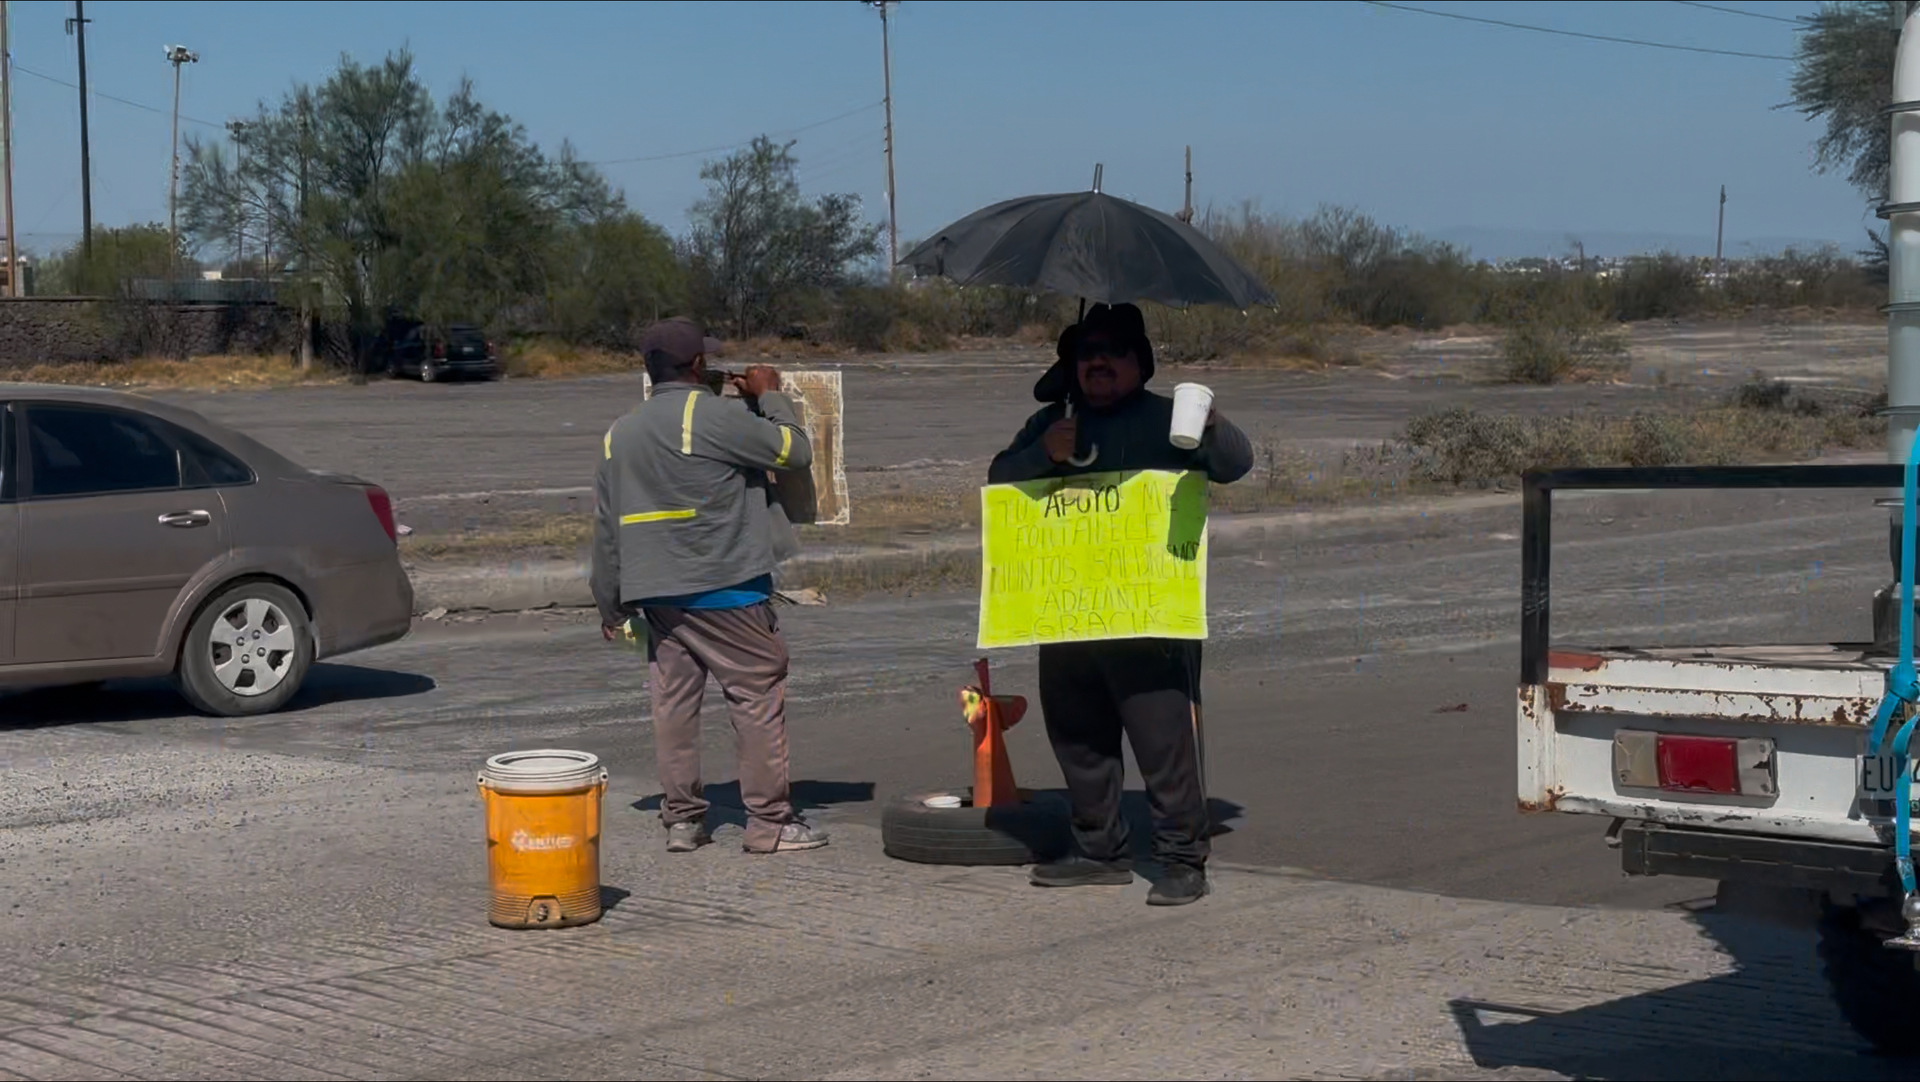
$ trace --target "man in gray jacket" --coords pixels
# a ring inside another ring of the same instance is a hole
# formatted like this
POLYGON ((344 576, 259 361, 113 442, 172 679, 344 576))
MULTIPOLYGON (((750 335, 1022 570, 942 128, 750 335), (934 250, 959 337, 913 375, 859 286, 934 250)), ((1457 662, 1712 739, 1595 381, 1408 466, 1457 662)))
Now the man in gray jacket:
POLYGON ((769 366, 753 366, 734 381, 740 400, 713 393, 704 358, 720 346, 691 321, 675 318, 650 326, 641 344, 653 386, 651 397, 608 429, 597 474, 592 589, 610 640, 637 610, 646 624, 657 761, 670 852, 692 851, 711 841, 700 777, 700 708, 710 673, 726 692, 736 733, 742 798, 749 816, 744 847, 754 854, 820 848, 828 838, 799 817, 791 804, 784 704, 789 657, 771 601, 776 531, 786 523, 772 503, 767 472, 810 469, 810 445, 792 404, 780 391, 780 374, 769 366))

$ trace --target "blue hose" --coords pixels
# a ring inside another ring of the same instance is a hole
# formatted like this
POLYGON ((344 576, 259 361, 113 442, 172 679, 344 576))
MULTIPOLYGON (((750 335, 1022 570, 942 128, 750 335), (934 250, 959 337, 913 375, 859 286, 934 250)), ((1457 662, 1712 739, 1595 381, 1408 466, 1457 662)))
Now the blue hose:
MULTIPOLYGON (((1895 711, 1903 704, 1913 706, 1920 697, 1920 679, 1916 675, 1914 655, 1914 607, 1916 544, 1917 493, 1920 489, 1920 437, 1911 444, 1904 474, 1901 544, 1899 652, 1887 678, 1887 692, 1877 710, 1869 734, 1867 754, 1877 757, 1895 711)), ((1895 769, 1895 842, 1896 864, 1905 894, 1912 895, 1917 887, 1911 852, 1910 823, 1911 770, 1910 747, 1920 713, 1915 713, 1896 731, 1892 747, 1895 769)))

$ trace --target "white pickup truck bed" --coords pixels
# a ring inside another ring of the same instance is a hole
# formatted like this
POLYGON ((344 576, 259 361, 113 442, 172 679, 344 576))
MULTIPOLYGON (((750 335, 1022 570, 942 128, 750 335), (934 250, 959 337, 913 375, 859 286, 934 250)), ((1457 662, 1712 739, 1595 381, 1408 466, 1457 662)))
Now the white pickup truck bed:
MULTIPOLYGON (((1824 645, 1556 650, 1549 653, 1546 683, 1519 688, 1519 802, 1522 810, 1595 814, 1705 829, 1838 842, 1885 844, 1885 835, 1874 826, 1891 815, 1890 803, 1860 799, 1865 736, 1883 693, 1890 658, 1868 656, 1860 646, 1824 645), (1645 733, 1739 738, 1771 753, 1772 793, 1761 783, 1736 794, 1676 791, 1627 783, 1649 780, 1644 768, 1630 778, 1633 734, 1645 733)), ((1864 772, 1877 794, 1883 774, 1878 762, 1864 772)))

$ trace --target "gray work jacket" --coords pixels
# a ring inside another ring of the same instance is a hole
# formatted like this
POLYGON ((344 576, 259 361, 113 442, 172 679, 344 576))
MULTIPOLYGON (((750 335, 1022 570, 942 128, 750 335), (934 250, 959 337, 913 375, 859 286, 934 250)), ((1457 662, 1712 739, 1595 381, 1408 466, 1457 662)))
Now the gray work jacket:
POLYGON ((596 501, 591 587, 605 624, 618 624, 636 602, 736 586, 772 571, 796 547, 791 527, 773 499, 766 471, 807 470, 811 465, 811 447, 790 399, 778 392, 760 396, 755 407, 690 383, 656 384, 651 397, 614 423, 606 434, 595 483, 596 501))

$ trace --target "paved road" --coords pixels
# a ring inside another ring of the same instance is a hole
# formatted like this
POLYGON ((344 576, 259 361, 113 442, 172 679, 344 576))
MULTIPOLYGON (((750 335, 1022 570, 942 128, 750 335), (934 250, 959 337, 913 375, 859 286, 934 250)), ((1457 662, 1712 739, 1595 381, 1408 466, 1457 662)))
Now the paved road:
MULTIPOLYGON (((795 657, 792 717, 797 793, 837 839, 819 853, 757 860, 738 851, 737 811, 713 848, 669 860, 659 847, 643 676, 581 619, 557 614, 424 626, 408 641, 322 667, 292 711, 239 724, 185 717, 166 690, 141 684, 0 699, 0 883, 0 1078, 729 1078, 1750 1078, 1898 1076, 1863 1053, 1827 1002, 1802 934, 1689 911, 1711 884, 1622 878, 1596 819, 1521 817, 1512 808, 1518 510, 1510 505, 1443 513, 1331 517, 1221 548, 1215 562, 1207 692, 1210 787, 1233 829, 1218 840, 1218 894, 1171 913, 1140 905, 1144 887, 1064 895, 1027 889, 1016 871, 923 868, 878 855, 878 808, 905 788, 963 782, 969 758, 954 696, 972 658, 970 599, 931 595, 785 612, 795 657), (596 751, 612 766, 604 876, 614 908, 599 926, 565 933, 513 934, 487 928, 475 768, 488 753, 554 744, 596 751)), ((1567 500, 1557 529, 1555 615, 1561 641, 1801 641, 1863 637, 1868 593, 1884 578, 1884 518, 1857 493, 1567 500)), ((1036 716, 1011 734, 1015 768, 1024 785, 1057 786, 1036 716)), ((717 698, 707 760, 716 798, 738 800, 717 698)), ((1032 692, 1031 654, 996 658, 998 686, 1032 692)))

